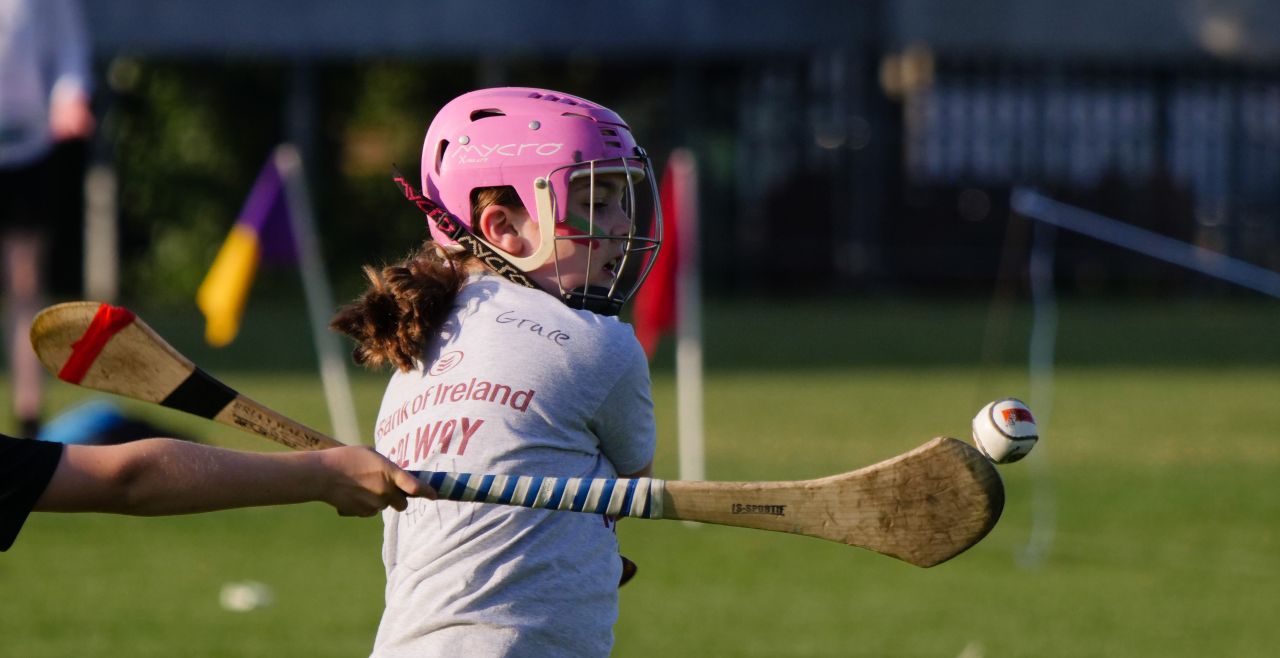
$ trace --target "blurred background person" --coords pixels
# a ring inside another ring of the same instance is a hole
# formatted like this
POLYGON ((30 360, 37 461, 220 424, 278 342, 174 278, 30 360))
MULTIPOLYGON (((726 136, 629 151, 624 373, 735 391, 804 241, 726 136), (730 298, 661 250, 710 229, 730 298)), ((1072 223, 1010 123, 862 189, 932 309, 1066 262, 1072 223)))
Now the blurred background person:
MULTIPOLYGON (((38 434, 43 390, 41 369, 28 342, 28 329, 34 313, 43 304, 47 236, 56 200, 50 164, 56 143, 88 139, 96 124, 90 107, 89 48, 80 8, 75 0, 0 0, 0 236, 5 298, 4 316, 13 391, 13 406, 20 436, 32 437, 38 434)), ((79 181, 71 181, 74 194, 78 195, 79 181)))

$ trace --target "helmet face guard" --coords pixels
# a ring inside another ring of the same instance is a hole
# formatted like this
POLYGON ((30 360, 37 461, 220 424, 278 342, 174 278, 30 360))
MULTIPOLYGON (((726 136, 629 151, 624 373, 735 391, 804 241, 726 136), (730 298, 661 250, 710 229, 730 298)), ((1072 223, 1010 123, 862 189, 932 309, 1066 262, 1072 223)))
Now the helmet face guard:
POLYGON ((481 259, 499 273, 511 268, 527 273, 554 261, 558 290, 547 290, 572 307, 615 315, 637 290, 648 273, 661 241, 661 221, 652 221, 659 210, 656 180, 646 153, 636 144, 628 126, 611 110, 577 97, 541 89, 501 88, 475 91, 456 98, 440 110, 427 132, 422 155, 422 195, 408 196, 423 208, 422 200, 442 210, 452 218, 450 229, 462 228, 468 237, 428 221, 434 241, 444 246, 498 254, 508 268, 494 268, 490 258, 481 259), (472 194, 479 189, 506 186, 513 188, 537 227, 541 240, 535 252, 519 258, 485 242, 472 224, 472 194), (608 225, 596 216, 598 183, 613 180, 608 225), (568 253, 578 255, 586 249, 586 259, 576 257, 562 269, 561 259, 568 253), (582 204, 583 189, 591 191, 582 204), (626 217, 623 227, 617 217, 626 217))
MULTIPOLYGON (((556 258, 554 262, 559 296, 570 307, 588 310, 604 315, 617 315, 625 303, 636 294, 652 268, 662 240, 662 226, 656 181, 651 164, 640 148, 638 157, 615 160, 599 160, 562 167, 553 176, 568 172, 570 190, 580 187, 585 190, 586 217, 568 210, 562 213, 564 219, 555 225, 554 236, 550 241, 558 252, 570 251, 566 243, 585 251, 585 258, 578 258, 573 265, 579 271, 569 271, 570 266, 565 259, 556 258), (615 206, 625 218, 625 226, 606 226, 596 216, 596 208, 603 205, 615 206), (620 183, 616 198, 606 202, 598 196, 600 179, 611 178, 620 183), (583 285, 566 288, 565 281, 584 280, 583 285), (592 275, 602 268, 607 275, 605 282, 592 275)), ((552 197, 551 210, 555 214, 558 205, 567 205, 552 197)))

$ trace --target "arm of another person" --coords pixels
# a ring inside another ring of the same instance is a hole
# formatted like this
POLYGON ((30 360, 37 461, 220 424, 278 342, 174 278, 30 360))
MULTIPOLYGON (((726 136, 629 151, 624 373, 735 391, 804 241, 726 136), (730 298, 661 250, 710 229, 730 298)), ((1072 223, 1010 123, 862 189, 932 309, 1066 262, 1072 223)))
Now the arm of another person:
POLYGON ((44 27, 45 46, 49 49, 48 57, 54 82, 50 94, 49 117, 50 131, 56 141, 88 138, 93 134, 96 122, 90 105, 91 76, 89 39, 82 11, 77 0, 40 0, 48 3, 50 24, 44 27))
POLYGON ((41 512, 106 512, 145 516, 194 513, 234 508, 320 501, 330 504, 343 516, 371 516, 389 505, 401 511, 407 505, 406 496, 434 497, 433 491, 368 447, 352 446, 316 451, 284 453, 242 452, 169 439, 154 438, 113 446, 66 446, 51 480, 33 509, 41 512))

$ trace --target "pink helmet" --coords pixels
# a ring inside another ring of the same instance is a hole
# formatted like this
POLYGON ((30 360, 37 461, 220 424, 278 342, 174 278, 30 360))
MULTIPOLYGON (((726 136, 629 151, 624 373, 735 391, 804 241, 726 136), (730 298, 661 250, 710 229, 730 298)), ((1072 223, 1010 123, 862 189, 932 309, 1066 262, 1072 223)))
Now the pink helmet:
MULTIPOLYGON (((555 226, 566 222, 569 185, 572 179, 597 174, 626 174, 632 215, 658 211, 655 179, 647 154, 637 145, 627 124, 615 112, 590 101, 559 92, 530 88, 492 88, 466 93, 449 102, 438 112, 427 131, 422 152, 421 177, 423 195, 473 234, 471 196, 477 188, 508 186, 514 188, 541 233, 542 241, 536 253, 520 258, 500 251, 513 266, 526 273, 546 263, 554 255, 556 239, 609 239, 587 234, 556 236, 555 226), (641 183, 648 198, 637 204, 636 183, 641 183)), ((661 234, 650 235, 649 217, 633 218, 625 249, 627 259, 619 269, 627 273, 606 290, 557 291, 572 306, 614 314, 638 289, 652 264, 661 234), (603 301, 605 309, 592 308, 594 301, 603 301)), ((432 222, 428 222, 434 241, 447 246, 458 244, 432 222)), ((661 222, 654 222, 651 230, 660 231, 661 222)))

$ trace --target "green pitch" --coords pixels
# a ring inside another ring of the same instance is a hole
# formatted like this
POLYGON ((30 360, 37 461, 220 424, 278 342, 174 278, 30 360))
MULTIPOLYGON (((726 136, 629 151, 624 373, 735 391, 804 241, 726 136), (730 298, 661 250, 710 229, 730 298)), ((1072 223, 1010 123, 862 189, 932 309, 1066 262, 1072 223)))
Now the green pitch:
MULTIPOLYGON (((1024 397, 1040 415, 1043 440, 1028 460, 1001 468, 1009 499, 1002 521, 982 543, 949 563, 924 571, 875 554, 807 538, 729 528, 627 520, 619 526, 624 552, 641 565, 639 577, 622 591, 616 656, 1269 656, 1280 643, 1280 370, 1280 302, 1067 303, 1062 309, 1052 409, 1035 408, 1025 367, 1028 312, 1020 306, 989 319, 986 303, 921 302, 831 304, 729 303, 709 308, 706 406, 709 477, 727 480, 799 479, 839 473, 903 452, 940 433, 968 439, 968 419, 986 400, 1007 395, 1024 397), (1026 553, 1036 518, 1049 541, 1038 561, 1026 553)), ((20 656, 366 656, 381 608, 380 522, 340 518, 323 505, 163 519, 37 514, 0 565, 0 654, 20 656), (257 580, 273 589, 273 604, 252 612, 226 612, 217 601, 224 583, 257 580)), ((195 322, 143 316, 200 364, 247 394, 316 426, 327 427, 321 392, 295 336, 270 334, 290 320, 257 321, 251 308, 244 342, 218 353, 201 350, 195 322)), ((675 393, 667 349, 654 370, 660 437, 658 476, 675 478, 675 393)), ((253 437, 163 411, 125 405, 159 424, 235 447, 273 449, 253 437)), ((355 377, 362 423, 371 424, 381 390, 380 375, 355 377)), ((77 388, 50 383, 53 407, 84 398, 77 388)))

